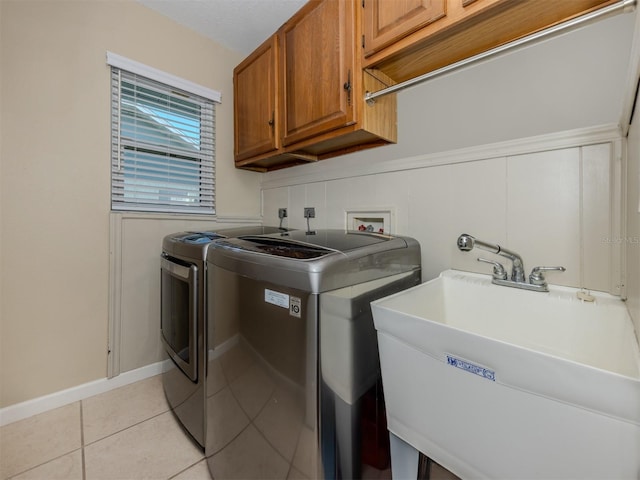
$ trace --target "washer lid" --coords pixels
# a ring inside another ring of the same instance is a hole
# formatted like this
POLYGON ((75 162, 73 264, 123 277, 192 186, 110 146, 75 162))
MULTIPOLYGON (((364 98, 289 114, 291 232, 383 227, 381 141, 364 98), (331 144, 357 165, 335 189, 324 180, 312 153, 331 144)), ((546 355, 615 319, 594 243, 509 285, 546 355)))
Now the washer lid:
POLYGON ((335 250, 315 245, 292 241, 283 236, 282 238, 265 235, 263 236, 245 236, 225 241, 221 241, 218 245, 224 248, 230 248, 234 250, 251 252, 283 257, 298 259, 312 259, 335 253, 335 250))
POLYGON ((308 232, 297 230, 288 232, 278 235, 269 235, 268 238, 277 238, 283 240, 289 240, 291 245, 297 242, 324 248, 340 252, 345 252, 389 241, 395 238, 387 235, 378 234, 367 232, 327 229, 308 232))
POLYGON ((243 227, 226 228, 214 231, 191 231, 174 234, 167 237, 176 242, 197 245, 207 244, 213 241, 223 238, 231 238, 243 235, 254 235, 271 234, 279 232, 288 231, 288 229, 268 226, 249 226, 243 227))
POLYGON ((220 238, 226 238, 225 236, 214 232, 189 232, 188 234, 180 237, 175 238, 177 241, 190 244, 206 244, 220 238))
POLYGON ((318 230, 314 234, 298 231, 279 234, 244 236, 214 241, 208 250, 207 259, 212 268, 220 268, 250 278, 314 293, 318 293, 361 283, 420 268, 420 246, 413 238, 340 230, 318 230))
POLYGON ((312 232, 298 231, 292 231, 278 234, 260 235, 245 235, 235 238, 218 242, 218 247, 227 248, 238 251, 245 251, 289 258, 306 260, 318 258, 331 254, 341 254, 379 244, 395 239, 395 237, 364 232, 337 230, 321 230, 312 232))

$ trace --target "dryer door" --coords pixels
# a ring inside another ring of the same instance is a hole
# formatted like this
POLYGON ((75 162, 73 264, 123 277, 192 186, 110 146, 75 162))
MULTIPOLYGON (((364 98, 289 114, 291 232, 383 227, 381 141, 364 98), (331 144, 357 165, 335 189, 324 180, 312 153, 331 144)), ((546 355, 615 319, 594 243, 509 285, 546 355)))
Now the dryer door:
POLYGON ((197 282, 197 265, 187 263, 163 254, 161 260, 161 338, 169 356, 192 381, 197 381, 197 357, 196 332, 198 287, 197 282))

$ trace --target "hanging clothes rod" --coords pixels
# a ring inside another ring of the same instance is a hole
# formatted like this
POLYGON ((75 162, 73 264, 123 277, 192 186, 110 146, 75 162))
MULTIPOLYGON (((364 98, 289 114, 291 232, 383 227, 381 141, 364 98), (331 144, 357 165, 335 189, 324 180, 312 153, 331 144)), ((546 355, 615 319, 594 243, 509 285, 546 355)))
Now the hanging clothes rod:
POLYGON ((537 32, 489 50, 411 79, 405 81, 374 92, 366 92, 365 101, 370 105, 374 104, 376 98, 400 91, 435 78, 452 72, 480 61, 515 49, 574 29, 598 20, 624 12, 632 12, 636 5, 636 0, 621 0, 621 1, 537 32))

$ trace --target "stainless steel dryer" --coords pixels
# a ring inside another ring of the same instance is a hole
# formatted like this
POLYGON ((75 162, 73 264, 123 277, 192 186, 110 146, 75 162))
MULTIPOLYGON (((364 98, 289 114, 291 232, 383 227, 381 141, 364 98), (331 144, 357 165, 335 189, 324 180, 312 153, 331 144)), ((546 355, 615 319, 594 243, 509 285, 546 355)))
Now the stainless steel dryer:
POLYGON ((213 478, 344 478, 359 478, 361 474, 361 410, 363 395, 375 385, 380 376, 376 334, 370 308, 371 301, 418 284, 421 278, 420 246, 413 238, 336 230, 321 230, 312 234, 300 231, 258 236, 244 236, 215 242, 208 251, 207 262, 209 311, 208 323, 214 345, 227 344, 224 351, 213 353, 207 380, 214 387, 208 400, 205 455, 213 478))
POLYGON ((163 239, 161 261, 161 339, 166 351, 172 362, 170 369, 163 374, 163 384, 166 397, 173 411, 192 437, 204 448, 205 442, 204 416, 206 393, 205 361, 207 354, 206 323, 206 258, 208 246, 215 240, 242 235, 255 235, 283 231, 275 227, 251 226, 200 232, 181 232, 168 235, 163 239))

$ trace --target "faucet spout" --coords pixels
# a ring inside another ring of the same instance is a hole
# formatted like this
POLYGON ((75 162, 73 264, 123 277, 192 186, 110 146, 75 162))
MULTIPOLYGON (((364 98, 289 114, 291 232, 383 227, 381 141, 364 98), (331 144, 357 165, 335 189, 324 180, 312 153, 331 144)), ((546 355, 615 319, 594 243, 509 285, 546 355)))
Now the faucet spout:
POLYGON ((468 234, 461 234, 457 241, 458 248, 462 251, 470 251, 475 247, 506 257, 512 261, 512 267, 511 280, 515 282, 525 282, 524 264, 520 255, 497 244, 493 244, 479 240, 468 234))
POLYGON ((525 277, 523 261, 520 255, 497 244, 493 244, 479 240, 468 234, 461 234, 457 240, 457 246, 462 251, 470 251, 476 247, 507 258, 512 261, 512 267, 511 278, 509 279, 502 264, 482 258, 478 258, 479 261, 494 264, 492 283, 498 285, 518 288, 541 292, 549 292, 548 285, 544 277, 543 272, 548 271, 565 271, 565 267, 536 267, 532 270, 528 283, 525 277))

